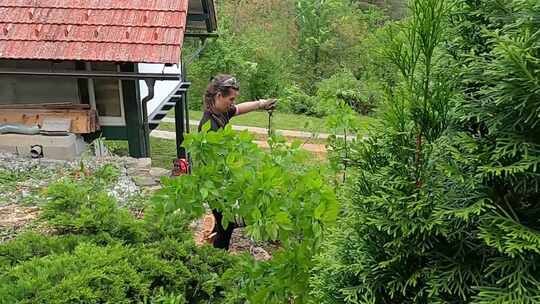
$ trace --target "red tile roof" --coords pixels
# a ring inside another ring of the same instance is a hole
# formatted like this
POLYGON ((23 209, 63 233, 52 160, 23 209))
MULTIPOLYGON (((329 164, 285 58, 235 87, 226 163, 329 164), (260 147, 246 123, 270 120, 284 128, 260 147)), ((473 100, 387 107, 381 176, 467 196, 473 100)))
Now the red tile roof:
POLYGON ((156 63, 179 63, 180 55, 186 23, 188 0, 0 0, 0 58, 19 59, 80 60, 95 61, 135 62, 156 63))

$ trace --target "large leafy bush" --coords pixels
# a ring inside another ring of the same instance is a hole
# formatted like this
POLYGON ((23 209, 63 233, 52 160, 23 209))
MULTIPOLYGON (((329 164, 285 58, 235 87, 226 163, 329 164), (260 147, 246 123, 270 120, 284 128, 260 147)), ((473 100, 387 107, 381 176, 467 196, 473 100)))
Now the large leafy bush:
POLYGON ((207 207, 220 210, 223 214, 223 223, 234 222, 238 216, 244 219, 247 235, 257 240, 279 241, 282 247, 269 262, 248 263, 241 272, 246 274, 238 278, 239 284, 246 293, 245 296, 254 303, 282 303, 294 298, 296 304, 306 301, 309 275, 314 254, 318 252, 320 243, 326 231, 335 221, 339 210, 338 203, 332 188, 325 181, 325 172, 322 167, 308 164, 306 152, 301 151, 299 142, 290 147, 283 141, 273 138, 269 141, 271 153, 267 153, 252 142, 252 138, 247 132, 235 133, 230 126, 217 132, 207 132, 210 125, 206 125, 201 133, 186 137, 185 146, 192 154, 194 161, 193 174, 165 181, 164 187, 156 198, 164 202, 171 211, 179 210, 195 217, 201 216, 207 207))

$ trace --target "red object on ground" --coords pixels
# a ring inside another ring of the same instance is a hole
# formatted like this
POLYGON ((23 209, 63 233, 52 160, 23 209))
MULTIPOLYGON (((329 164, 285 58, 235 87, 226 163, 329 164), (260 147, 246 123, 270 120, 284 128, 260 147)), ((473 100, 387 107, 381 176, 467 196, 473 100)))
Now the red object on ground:
POLYGON ((75 60, 153 63, 179 63, 187 18, 188 0, 42 0, 38 1, 28 0, 0 0, 0 58, 24 59, 75 60))
POLYGON ((178 176, 186 174, 190 173, 189 172, 189 163, 186 159, 182 158, 183 159, 176 159, 173 163, 173 168, 172 175, 174 176, 178 176))

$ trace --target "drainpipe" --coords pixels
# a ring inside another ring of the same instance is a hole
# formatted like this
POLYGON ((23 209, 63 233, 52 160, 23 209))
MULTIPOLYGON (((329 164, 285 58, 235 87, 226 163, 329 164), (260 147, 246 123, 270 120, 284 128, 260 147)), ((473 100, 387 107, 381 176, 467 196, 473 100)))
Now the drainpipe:
MULTIPOLYGON (((148 118, 148 114, 147 103, 154 98, 155 90, 155 86, 156 80, 154 79, 145 79, 145 82, 148 88, 148 95, 142 99, 142 107, 143 123, 144 133, 149 135, 150 131, 149 129, 148 118)), ((147 146, 151 146, 149 144, 149 142, 147 146)))

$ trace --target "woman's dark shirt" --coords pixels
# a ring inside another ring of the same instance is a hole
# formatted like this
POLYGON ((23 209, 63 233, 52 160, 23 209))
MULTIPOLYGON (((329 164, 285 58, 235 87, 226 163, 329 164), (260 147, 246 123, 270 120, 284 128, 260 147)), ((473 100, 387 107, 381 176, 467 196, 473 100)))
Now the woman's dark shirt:
POLYGON ((217 114, 209 111, 205 111, 202 118, 199 123, 198 130, 200 132, 205 124, 210 120, 210 130, 215 131, 225 127, 229 122, 231 118, 235 116, 237 109, 235 106, 231 106, 226 113, 219 113, 217 114))

